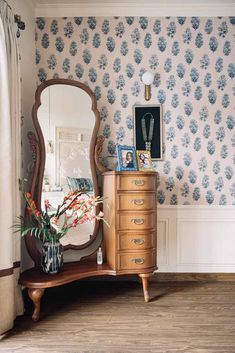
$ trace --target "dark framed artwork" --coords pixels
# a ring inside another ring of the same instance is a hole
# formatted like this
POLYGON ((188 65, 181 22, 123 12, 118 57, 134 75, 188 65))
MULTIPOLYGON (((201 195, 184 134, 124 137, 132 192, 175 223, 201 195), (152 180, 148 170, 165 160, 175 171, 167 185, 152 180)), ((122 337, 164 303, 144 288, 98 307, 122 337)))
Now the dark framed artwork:
POLYGON ((163 146, 162 137, 162 106, 160 105, 133 105, 134 127, 134 144, 137 150, 146 150, 150 151, 152 160, 162 160, 163 156, 162 149, 163 151, 162 144, 163 146))
POLYGON ((118 171, 137 171, 137 169, 136 150, 134 146, 118 145, 117 144, 117 149, 118 167, 118 171))

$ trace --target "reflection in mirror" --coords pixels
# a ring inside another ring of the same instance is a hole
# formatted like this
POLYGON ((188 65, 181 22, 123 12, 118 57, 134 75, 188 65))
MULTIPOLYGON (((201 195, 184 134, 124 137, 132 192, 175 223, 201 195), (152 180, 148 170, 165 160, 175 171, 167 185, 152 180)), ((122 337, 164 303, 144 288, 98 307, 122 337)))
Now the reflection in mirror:
MULTIPOLYGON (((94 194, 91 168, 90 161, 90 147, 91 139, 95 123, 95 116, 91 108, 92 104, 91 98, 86 92, 79 88, 74 86, 60 84, 56 84, 47 87, 42 91, 41 98, 41 105, 38 111, 38 118, 44 139, 46 156, 43 182, 42 201, 41 209, 44 209, 44 201, 48 199, 54 210, 61 204, 64 197, 68 192, 79 188, 85 189, 88 194, 94 194)), ((75 245, 80 245, 88 242, 94 231, 95 222, 80 224, 77 228, 71 229, 66 236, 61 239, 61 243, 64 245, 70 244, 75 245)))

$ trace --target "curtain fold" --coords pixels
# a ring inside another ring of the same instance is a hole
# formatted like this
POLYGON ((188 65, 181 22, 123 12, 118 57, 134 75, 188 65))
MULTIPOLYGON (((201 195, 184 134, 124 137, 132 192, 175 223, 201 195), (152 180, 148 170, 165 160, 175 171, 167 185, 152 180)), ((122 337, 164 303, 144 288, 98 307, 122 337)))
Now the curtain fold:
POLYGON ((19 268, 14 269, 14 264, 20 260, 20 234, 13 234, 12 224, 16 222, 16 218, 20 213, 20 197, 18 189, 18 180, 20 177, 21 140, 20 133, 20 102, 20 83, 19 56, 14 25, 14 16, 11 9, 5 1, 0 0, 0 334, 12 328, 15 317, 23 313, 23 302, 20 288, 18 284, 19 272, 19 268))

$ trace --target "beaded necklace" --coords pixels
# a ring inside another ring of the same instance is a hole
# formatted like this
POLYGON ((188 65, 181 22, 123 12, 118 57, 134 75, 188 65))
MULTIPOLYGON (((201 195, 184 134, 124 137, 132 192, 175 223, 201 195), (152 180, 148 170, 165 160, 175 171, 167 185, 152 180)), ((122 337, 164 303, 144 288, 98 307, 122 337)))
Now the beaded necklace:
POLYGON ((141 120, 141 124, 142 128, 143 139, 145 143, 145 149, 149 151, 151 151, 151 145, 153 136, 154 124, 154 118, 152 114, 148 112, 146 113, 145 113, 141 120), (147 115, 150 115, 150 124, 148 133, 147 135, 146 118, 147 115))

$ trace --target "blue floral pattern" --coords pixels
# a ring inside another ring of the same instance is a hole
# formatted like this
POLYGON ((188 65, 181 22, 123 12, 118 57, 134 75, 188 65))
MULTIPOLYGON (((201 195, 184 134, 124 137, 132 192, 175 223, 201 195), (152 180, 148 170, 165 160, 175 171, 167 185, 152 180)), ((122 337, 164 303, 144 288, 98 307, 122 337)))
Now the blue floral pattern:
POLYGON ((235 17, 206 18, 202 17, 169 17, 163 18, 141 17, 103 17, 46 18, 38 17, 36 21, 36 61, 38 82, 57 77, 76 79, 88 85, 94 92, 97 98, 101 119, 100 133, 105 137, 102 160, 107 167, 115 169, 116 157, 116 143, 133 145, 133 134, 134 122, 132 108, 134 104, 148 104, 144 99, 144 86, 141 79, 143 73, 149 69, 154 75, 150 104, 163 104, 164 141, 164 159, 153 164, 159 173, 157 200, 161 204, 182 205, 195 204, 222 205, 235 204, 235 116, 234 112, 235 80, 235 49, 234 45, 235 25, 235 17))

